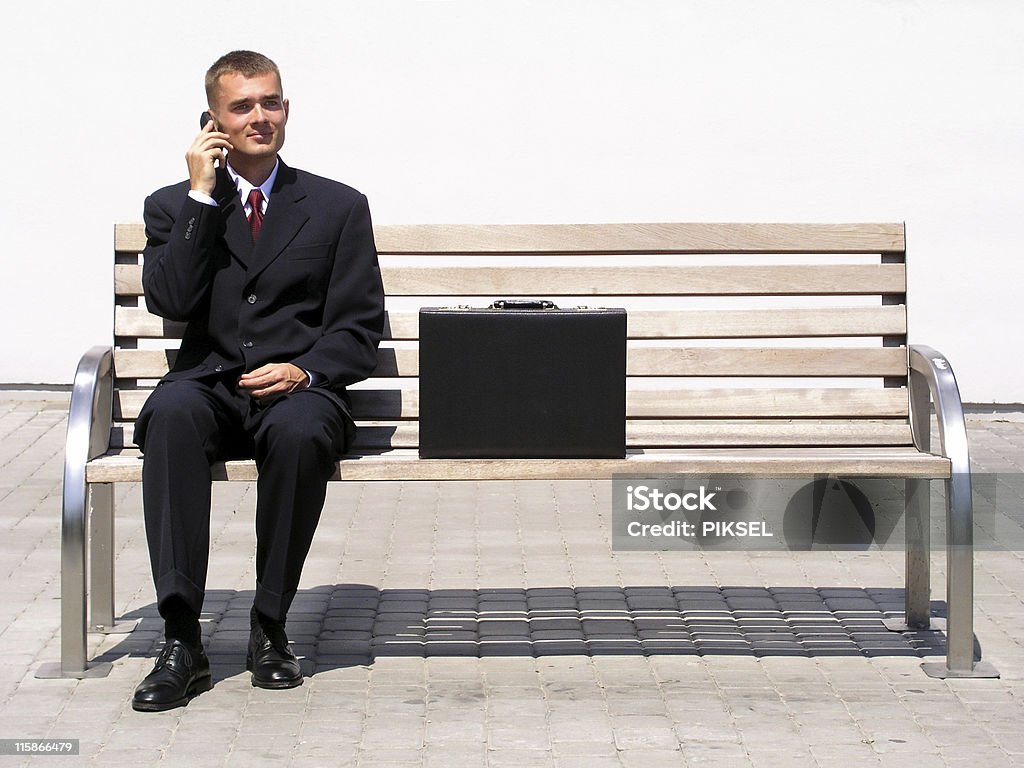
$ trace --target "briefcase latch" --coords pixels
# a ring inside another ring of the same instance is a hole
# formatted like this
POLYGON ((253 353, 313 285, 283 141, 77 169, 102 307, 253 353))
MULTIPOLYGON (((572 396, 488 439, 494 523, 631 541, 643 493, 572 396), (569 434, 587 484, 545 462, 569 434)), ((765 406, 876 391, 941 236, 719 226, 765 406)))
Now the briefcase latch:
POLYGON ((490 308, 495 309, 537 309, 541 310, 554 309, 558 308, 553 302, 548 300, 520 299, 506 299, 504 300, 496 300, 492 303, 490 308))

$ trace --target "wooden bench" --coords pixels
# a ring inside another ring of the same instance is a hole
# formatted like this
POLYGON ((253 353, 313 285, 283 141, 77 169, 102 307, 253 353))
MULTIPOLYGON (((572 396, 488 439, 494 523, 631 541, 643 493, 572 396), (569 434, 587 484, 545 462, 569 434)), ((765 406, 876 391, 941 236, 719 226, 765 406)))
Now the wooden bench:
MULTIPOLYGON (((934 628, 929 611, 929 480, 942 479, 947 484, 947 661, 923 665, 930 675, 964 677, 996 674, 974 653, 971 484, 966 433, 959 395, 949 362, 931 348, 907 345, 905 236, 902 224, 617 224, 605 225, 379 226, 375 231, 389 307, 377 373, 351 393, 361 430, 354 454, 340 460, 335 480, 371 481, 610 478, 614 472, 898 477, 907 480, 906 628, 934 628), (627 457, 621 460, 422 460, 417 455, 417 310, 419 306, 485 303, 511 297, 547 297, 562 305, 622 306, 628 310, 627 457), (929 446, 930 400, 935 403, 941 444, 934 454, 929 446)), ((113 483, 141 481, 141 459, 133 443, 133 422, 150 391, 171 363, 184 326, 147 313, 141 288, 143 226, 125 223, 115 228, 114 347, 95 347, 84 356, 75 376, 67 440, 62 529, 62 657, 39 674, 79 677, 105 674, 105 669, 86 660, 86 631, 119 631, 113 612, 113 483)), ((250 481, 256 477, 253 461, 229 461, 214 468, 216 479, 250 481)))

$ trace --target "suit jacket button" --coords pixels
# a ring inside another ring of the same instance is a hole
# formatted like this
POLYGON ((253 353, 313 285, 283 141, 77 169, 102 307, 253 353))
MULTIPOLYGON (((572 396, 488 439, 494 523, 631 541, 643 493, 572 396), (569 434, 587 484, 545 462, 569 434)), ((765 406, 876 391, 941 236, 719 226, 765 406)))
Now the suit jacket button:
POLYGON ((252 294, 247 297, 248 304, 252 304, 256 303, 258 297, 254 294, 252 294))
POLYGON ((248 348, 252 348, 253 346, 253 342, 251 341, 246 341, 243 343, 243 347, 248 348))
POLYGON ((223 370, 223 365, 218 365, 215 367, 215 371, 218 372, 222 372, 223 370))

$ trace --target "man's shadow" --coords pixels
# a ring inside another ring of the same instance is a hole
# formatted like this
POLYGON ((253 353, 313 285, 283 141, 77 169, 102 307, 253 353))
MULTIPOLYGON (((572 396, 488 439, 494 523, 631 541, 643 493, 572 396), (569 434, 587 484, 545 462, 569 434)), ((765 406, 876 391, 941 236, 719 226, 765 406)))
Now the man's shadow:
MULTIPOLYGON (((937 656, 945 654, 945 637, 936 631, 888 632, 881 621, 903 613, 903 590, 894 588, 757 586, 566 586, 525 589, 497 587, 472 590, 382 589, 367 584, 332 584, 299 591, 289 614, 287 632, 306 676, 353 666, 373 665, 377 659, 389 657, 513 657, 643 655, 790 657, 855 656, 937 656)), ((202 618, 203 636, 215 682, 243 674, 253 591, 208 590, 202 618)), ((124 616, 141 620, 137 629, 95 660, 114 661, 126 657, 156 657, 163 642, 162 622, 153 603, 124 616)), ((932 613, 944 616, 945 603, 935 602, 932 613)))

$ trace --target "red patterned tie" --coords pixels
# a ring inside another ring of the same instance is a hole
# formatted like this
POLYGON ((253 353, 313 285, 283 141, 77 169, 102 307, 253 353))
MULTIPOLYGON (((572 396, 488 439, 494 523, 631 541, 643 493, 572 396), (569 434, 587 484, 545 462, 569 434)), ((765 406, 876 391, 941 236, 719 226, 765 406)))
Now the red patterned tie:
POLYGON ((264 216, 262 206, 263 196, 259 188, 253 188, 248 197, 248 200, 251 210, 248 218, 252 240, 255 242, 259 234, 264 216))

